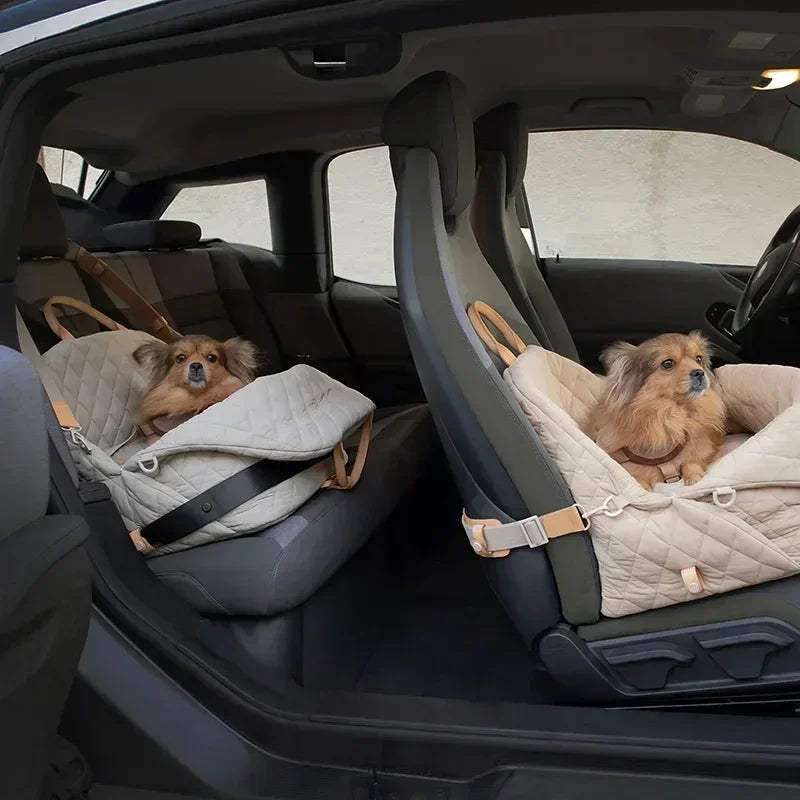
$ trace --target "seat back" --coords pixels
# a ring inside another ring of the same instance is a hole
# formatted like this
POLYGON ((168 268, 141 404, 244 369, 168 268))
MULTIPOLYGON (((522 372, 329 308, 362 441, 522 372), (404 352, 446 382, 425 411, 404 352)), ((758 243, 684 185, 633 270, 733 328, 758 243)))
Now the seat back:
POLYGON ((30 363, 15 351, 0 346, 0 473, 4 477, 0 483, 0 622, 0 772, 4 797, 39 799, 45 771, 66 697, 70 688, 88 628, 91 594, 88 557, 83 547, 88 533, 83 518, 47 514, 49 487, 49 465, 43 389, 30 363))
POLYGON ((475 125, 476 157, 476 182, 472 210, 472 220, 477 240, 482 252, 542 345, 566 357, 579 361, 577 349, 566 323, 540 270, 537 261, 522 232, 517 211, 517 201, 522 191, 527 160, 528 132, 523 122, 520 107, 514 103, 496 108, 479 118, 475 125))
MULTIPOLYGON (((149 220, 115 224, 104 228, 104 239, 119 250, 96 254, 165 317, 171 326, 185 334, 202 333, 222 340, 239 334, 255 343, 263 357, 263 372, 273 372, 282 369, 279 348, 266 317, 246 278, 242 263, 245 259, 236 249, 220 244, 198 245, 201 230, 196 224, 178 221, 149 220)), ((37 165, 28 201, 17 275, 16 294, 25 321, 40 349, 46 349, 53 341, 38 310, 50 296, 65 295, 86 302, 127 326, 137 323, 126 306, 64 256, 68 241, 64 220, 44 171, 37 165)), ((84 335, 101 330, 96 321, 71 309, 57 309, 60 323, 74 335, 84 335)))
MULTIPOLYGON (((462 83, 446 73, 432 73, 411 83, 388 106, 383 123, 383 138, 389 146, 398 191, 395 221, 395 258, 399 296, 413 357, 468 514, 474 517, 508 519, 550 512, 573 503, 569 490, 507 387, 496 365, 473 330, 465 310, 475 300, 484 300, 497 309, 526 343, 536 343, 537 339, 481 253, 469 219, 474 180, 474 144, 471 112, 462 83)), ((551 543, 546 551, 517 549, 505 558, 486 561, 490 579, 514 623, 528 643, 560 620, 559 594, 565 618, 574 623, 597 620, 600 597, 596 563, 587 537, 569 535, 551 543), (553 565, 558 584, 557 593, 548 559, 553 565)))

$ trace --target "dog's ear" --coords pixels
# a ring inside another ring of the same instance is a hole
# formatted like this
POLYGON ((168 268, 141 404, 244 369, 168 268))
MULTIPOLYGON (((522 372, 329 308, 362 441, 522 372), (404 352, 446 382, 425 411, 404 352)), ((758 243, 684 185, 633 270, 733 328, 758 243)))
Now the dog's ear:
POLYGON ((622 405, 629 403, 643 385, 644 377, 636 356, 638 348, 634 345, 626 342, 616 342, 600 354, 600 360, 606 370, 607 376, 607 395, 609 400, 617 404, 622 405))
POLYGON ((703 366, 707 369, 711 370, 711 359, 714 353, 714 348, 712 344, 705 334, 698 330, 689 332, 688 337, 693 344, 697 347, 703 359, 703 366))
POLYGON ((169 345, 159 340, 155 340, 141 345, 132 354, 135 361, 141 366, 148 368, 158 380, 162 379, 170 367, 168 362, 170 349, 169 345))
POLYGON ((258 367, 258 351, 252 343, 239 337, 226 340, 222 345, 222 349, 225 355, 225 362, 228 372, 245 383, 251 382, 255 377, 258 367))

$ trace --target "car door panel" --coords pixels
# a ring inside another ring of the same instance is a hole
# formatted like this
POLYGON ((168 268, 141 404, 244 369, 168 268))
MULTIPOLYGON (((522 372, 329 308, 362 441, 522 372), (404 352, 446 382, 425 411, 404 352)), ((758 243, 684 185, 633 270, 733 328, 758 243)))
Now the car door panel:
POLYGON ((379 405, 393 405, 424 401, 424 396, 408 345, 402 321, 396 287, 374 286, 338 279, 331 288, 330 296, 335 315, 355 361, 359 385, 379 405))
POLYGON ((664 332, 701 329, 712 339, 721 362, 736 362, 736 347, 714 327, 707 318, 709 310, 716 306, 736 307, 747 268, 719 268, 703 264, 667 261, 583 259, 545 259, 542 264, 550 287, 573 335, 583 363, 589 368, 597 369, 599 352, 609 343, 620 339, 637 343, 664 332))

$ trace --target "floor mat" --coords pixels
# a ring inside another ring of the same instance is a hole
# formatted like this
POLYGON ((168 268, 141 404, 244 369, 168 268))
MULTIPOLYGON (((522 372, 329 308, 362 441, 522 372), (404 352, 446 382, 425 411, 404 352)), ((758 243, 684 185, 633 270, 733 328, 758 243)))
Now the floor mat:
POLYGON ((409 695, 461 698, 486 702, 535 700, 531 685, 531 660, 519 637, 499 610, 489 607, 435 607, 408 608, 388 620, 386 637, 375 643, 375 649, 364 666, 355 688, 360 691, 409 695))

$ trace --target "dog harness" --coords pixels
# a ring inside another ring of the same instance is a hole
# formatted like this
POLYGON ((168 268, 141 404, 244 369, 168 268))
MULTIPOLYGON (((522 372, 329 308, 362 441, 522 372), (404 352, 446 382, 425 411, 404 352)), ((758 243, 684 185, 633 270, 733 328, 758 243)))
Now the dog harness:
POLYGON ((679 444, 665 455, 658 457, 648 457, 642 456, 633 452, 627 448, 621 448, 613 457, 621 464, 629 462, 645 466, 659 467, 664 483, 675 483, 681 480, 681 471, 680 467, 674 463, 684 448, 684 444, 679 444))

